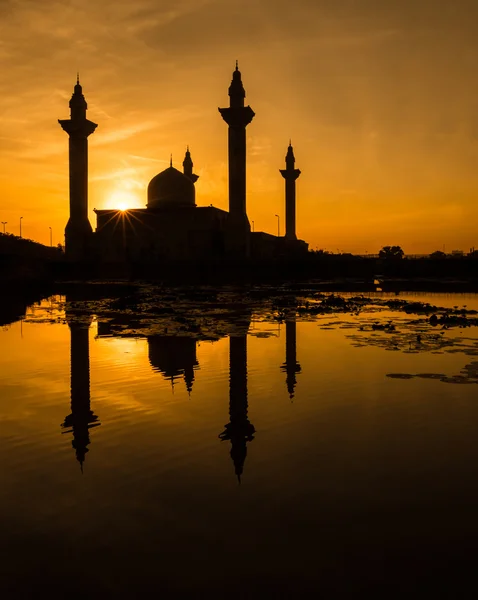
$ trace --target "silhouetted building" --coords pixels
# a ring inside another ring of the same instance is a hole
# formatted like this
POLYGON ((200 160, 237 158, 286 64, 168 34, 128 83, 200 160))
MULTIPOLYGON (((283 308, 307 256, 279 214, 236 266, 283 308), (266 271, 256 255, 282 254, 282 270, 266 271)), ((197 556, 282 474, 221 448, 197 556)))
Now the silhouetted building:
POLYGON ((290 171, 286 169, 287 209, 287 233, 285 238, 251 230, 246 208, 246 127, 253 119, 254 113, 250 106, 245 106, 245 92, 237 62, 229 90, 229 107, 218 109, 228 125, 229 212, 213 207, 208 201, 206 206, 196 206, 195 185, 198 178, 193 172, 193 163, 188 146, 183 163, 183 173, 174 168, 171 159, 169 167, 154 177, 148 185, 146 208, 122 210, 95 210, 97 217, 96 232, 92 234, 87 214, 87 139, 97 125, 86 119, 86 102, 78 81, 70 102, 71 118, 59 123, 70 136, 70 217, 65 231, 67 256, 75 260, 94 257, 102 262, 123 262, 156 263, 172 261, 198 261, 222 259, 244 260, 250 257, 257 259, 271 259, 308 252, 308 245, 295 237, 295 188, 292 196, 289 189, 290 171), (289 235, 293 226, 294 236, 289 235))
POLYGON ((69 134, 69 181, 70 213, 68 222, 65 229, 65 250, 66 256, 75 261, 80 260, 92 252, 92 229, 88 217, 88 136, 94 132, 97 125, 86 118, 87 103, 82 92, 82 88, 77 77, 77 82, 74 88, 74 92, 69 102, 70 112, 70 120, 59 120, 61 127, 69 134))
POLYGON ((296 323, 295 319, 286 320, 286 362, 281 366, 281 370, 286 373, 286 384, 290 399, 294 398, 295 387, 297 383, 296 374, 301 372, 301 367, 297 360, 296 337, 296 323))
POLYGON ((286 161, 286 170, 279 170, 285 180, 285 202, 286 224, 286 231, 285 236, 287 240, 297 240, 296 231, 296 181, 301 173, 299 169, 295 169, 295 159, 292 146, 290 141, 285 161, 286 161))
POLYGON ((230 455, 233 461, 236 475, 240 483, 247 454, 247 443, 254 439, 255 428, 250 422, 248 418, 247 364, 247 333, 240 335, 231 335, 229 339, 230 348, 229 352, 230 360, 230 401, 229 408, 230 422, 226 425, 224 430, 219 436, 222 441, 231 441, 230 455))
POLYGON ((185 382, 188 393, 191 393, 194 380, 194 371, 198 366, 196 350, 196 341, 193 337, 179 336, 159 336, 154 336, 148 337, 148 354, 150 363, 153 368, 163 374, 165 378, 170 380, 173 386, 176 379, 183 377, 185 382))
POLYGON ((72 445, 74 449, 82 471, 85 458, 90 443, 89 430, 100 425, 98 417, 90 409, 90 374, 89 351, 89 328, 91 321, 84 323, 79 323, 67 317, 71 339, 70 369, 71 385, 71 414, 67 416, 61 426, 65 430, 61 433, 73 433, 72 445))
POLYGON ((251 230, 246 209, 246 128, 255 115, 250 106, 245 106, 245 92, 237 62, 236 66, 228 93, 230 100, 229 108, 219 108, 220 115, 228 125, 229 186, 229 211, 226 246, 229 254, 235 258, 248 258, 250 254, 250 236, 251 230))

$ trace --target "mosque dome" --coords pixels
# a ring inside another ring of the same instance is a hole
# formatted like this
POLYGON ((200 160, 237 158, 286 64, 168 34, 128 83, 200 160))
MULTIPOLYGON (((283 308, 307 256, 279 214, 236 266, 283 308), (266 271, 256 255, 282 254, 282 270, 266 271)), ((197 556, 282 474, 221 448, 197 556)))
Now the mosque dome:
POLYGON ((147 195, 148 200, 147 205, 147 209, 172 208, 195 207, 195 187, 191 179, 173 167, 171 166, 152 178, 148 186, 147 195))

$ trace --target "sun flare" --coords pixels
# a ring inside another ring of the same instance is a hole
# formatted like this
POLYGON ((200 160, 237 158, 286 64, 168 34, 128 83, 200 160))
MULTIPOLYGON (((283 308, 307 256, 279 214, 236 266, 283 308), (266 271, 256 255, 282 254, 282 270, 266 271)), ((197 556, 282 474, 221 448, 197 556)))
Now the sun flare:
POLYGON ((133 193, 128 191, 122 190, 115 190, 109 194, 107 201, 107 208, 115 209, 125 211, 129 209, 138 207, 139 201, 137 196, 133 193))

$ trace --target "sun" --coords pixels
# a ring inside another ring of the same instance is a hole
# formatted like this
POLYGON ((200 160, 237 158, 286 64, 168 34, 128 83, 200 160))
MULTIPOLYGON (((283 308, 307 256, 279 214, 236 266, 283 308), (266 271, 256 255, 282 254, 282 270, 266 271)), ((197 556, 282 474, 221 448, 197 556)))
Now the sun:
POLYGON ((123 190, 113 190, 108 196, 107 203, 107 207, 115 210, 125 211, 138 205, 138 200, 137 196, 133 193, 129 191, 123 190))

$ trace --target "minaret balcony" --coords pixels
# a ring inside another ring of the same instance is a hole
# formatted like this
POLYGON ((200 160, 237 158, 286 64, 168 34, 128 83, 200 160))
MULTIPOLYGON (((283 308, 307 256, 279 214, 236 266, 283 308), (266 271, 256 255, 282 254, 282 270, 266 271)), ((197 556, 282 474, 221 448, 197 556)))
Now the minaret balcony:
POLYGON ((245 107, 234 107, 220 108, 218 109, 221 115, 224 120, 230 127, 235 128, 240 128, 245 127, 251 122, 255 115, 255 114, 250 105, 245 107))
POLYGON ((68 119, 66 120, 60 120, 58 121, 64 131, 70 135, 70 136, 87 137, 93 133, 97 127, 97 124, 87 119, 78 120, 72 119, 68 119))

